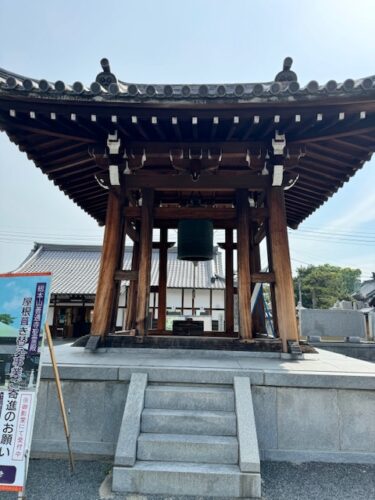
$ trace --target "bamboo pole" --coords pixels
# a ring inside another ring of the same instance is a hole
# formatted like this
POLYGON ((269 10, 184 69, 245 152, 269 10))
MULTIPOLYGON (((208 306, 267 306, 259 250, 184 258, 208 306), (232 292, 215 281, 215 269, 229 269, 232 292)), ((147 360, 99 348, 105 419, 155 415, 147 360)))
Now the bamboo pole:
POLYGON ((70 469, 73 474, 74 471, 74 460, 71 448, 71 437, 68 422, 67 416, 64 403, 60 378, 57 365, 53 344, 49 326, 46 322, 45 327, 45 331, 51 359, 56 385, 58 398, 62 417, 63 421, 64 430, 66 438, 68 450, 69 458, 70 469))

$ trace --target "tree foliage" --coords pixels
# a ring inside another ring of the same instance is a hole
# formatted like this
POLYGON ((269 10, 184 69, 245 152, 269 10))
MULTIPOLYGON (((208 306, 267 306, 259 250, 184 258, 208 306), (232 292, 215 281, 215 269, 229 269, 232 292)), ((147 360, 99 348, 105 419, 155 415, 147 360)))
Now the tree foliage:
POLYGON ((297 304, 299 297, 298 284, 300 281, 302 294, 302 305, 308 308, 312 307, 326 309, 332 307, 337 300, 351 300, 351 296, 358 288, 360 284, 360 277, 361 273, 360 269, 343 268, 326 264, 322 265, 297 268, 297 276, 294 280, 294 285, 296 300, 297 304))
POLYGON ((14 321, 15 318, 10 315, 11 314, 4 313, 0 313, 0 322, 1 322, 7 325, 11 325, 14 321))

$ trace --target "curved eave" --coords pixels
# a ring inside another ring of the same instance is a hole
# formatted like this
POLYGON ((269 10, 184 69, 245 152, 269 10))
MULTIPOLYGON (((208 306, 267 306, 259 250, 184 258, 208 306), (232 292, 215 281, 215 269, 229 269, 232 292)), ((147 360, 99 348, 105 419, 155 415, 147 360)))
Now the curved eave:
MULTIPOLYGON (((166 142, 180 144, 209 143, 212 138, 229 148, 241 147, 244 151, 256 141, 270 142, 276 130, 286 133, 287 143, 302 144, 306 150, 295 171, 300 177, 295 186, 286 193, 286 207, 289 226, 295 227, 316 210, 361 168, 375 150, 375 96, 374 77, 317 87, 314 92, 309 84, 290 93, 290 82, 281 82, 278 93, 270 90, 275 81, 262 84, 242 84, 244 93, 235 96, 236 84, 221 85, 207 85, 208 95, 202 98, 202 85, 190 85, 190 96, 182 95, 183 85, 171 85, 173 96, 165 96, 165 86, 154 85, 155 94, 150 97, 150 86, 137 84, 137 95, 129 93, 130 84, 120 82, 118 94, 101 88, 99 94, 86 89, 79 93, 68 87, 59 92, 54 83, 48 82, 48 91, 39 89, 40 82, 0 69, 0 126, 10 138, 69 198, 100 223, 105 221, 107 194, 96 182, 94 175, 102 171, 88 155, 88 147, 96 143, 105 146, 108 130, 118 129, 124 142, 138 147, 152 143, 162 145, 166 142), (15 87, 10 89, 7 80, 10 76, 16 81, 15 87), (225 87, 225 96, 218 95, 218 87, 225 87), (263 88, 261 95, 255 95, 255 89, 260 89, 259 85, 263 88), (196 131, 192 125, 193 116, 197 121, 196 131), (173 123, 174 118, 179 121, 176 128, 173 123)), ((167 161, 148 154, 149 168, 165 168, 167 161)), ((224 168, 232 168, 231 159, 224 160, 224 168)))

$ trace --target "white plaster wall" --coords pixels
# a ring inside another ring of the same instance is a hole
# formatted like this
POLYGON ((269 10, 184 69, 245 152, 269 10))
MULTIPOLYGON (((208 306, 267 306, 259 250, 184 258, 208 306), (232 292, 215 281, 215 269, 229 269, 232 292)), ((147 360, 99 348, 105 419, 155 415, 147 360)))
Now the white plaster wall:
POLYGON ((168 289, 167 290, 167 307, 172 307, 178 308, 176 307, 181 307, 181 289, 174 289, 170 288, 168 289))
POLYGON ((116 325, 116 327, 121 327, 122 329, 124 322, 124 316, 125 308, 119 308, 117 312, 116 325))
POLYGON ((121 293, 119 297, 119 305, 120 307, 124 307, 126 302, 126 295, 125 293, 121 293))
POLYGON ((51 307, 48 308, 47 319, 47 324, 49 325, 53 325, 54 311, 54 307, 49 306, 51 307))
POLYGON ((210 291, 205 289, 197 289, 195 295, 195 307, 198 308, 209 308, 210 306, 210 291))
POLYGON ((224 308, 225 304, 225 298, 224 300, 225 295, 224 294, 224 290, 213 290, 212 295, 212 307, 215 308, 224 308))

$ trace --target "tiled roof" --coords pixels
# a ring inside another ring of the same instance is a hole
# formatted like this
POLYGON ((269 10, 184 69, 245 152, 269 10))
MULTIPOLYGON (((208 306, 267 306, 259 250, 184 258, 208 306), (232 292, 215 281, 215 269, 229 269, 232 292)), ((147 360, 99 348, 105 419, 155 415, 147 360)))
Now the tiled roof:
MULTIPOLYGON (((64 245, 36 243, 33 250, 27 258, 14 272, 52 272, 52 294, 79 294, 92 295, 96 293, 96 289, 99 270, 101 250, 101 246, 64 245)), ((168 273, 167 288, 192 288, 194 280, 194 263, 178 260, 176 247, 168 251, 168 273)), ((216 251, 214 261, 199 262, 196 273, 196 288, 203 288, 224 289, 224 284, 221 254, 216 251)), ((152 257, 151 286, 158 286, 159 250, 153 250, 152 257)), ((124 259, 124 269, 131 269, 132 247, 126 247, 124 259)))
POLYGON ((359 299, 367 301, 371 299, 371 298, 375 296, 375 279, 371 279, 371 280, 364 281, 361 285, 359 290, 354 296, 359 299))
MULTIPOLYGON (((0 68, 0 87, 5 91, 14 91, 32 95, 34 97, 44 97, 86 100, 90 101, 99 99, 118 100, 130 102, 196 101, 228 100, 260 102, 285 101, 290 101, 302 99, 313 99, 338 96, 363 95, 374 91, 375 85, 375 75, 355 80, 349 78, 341 83, 331 80, 321 85, 314 79, 302 87, 297 80, 297 75, 289 69, 285 69, 285 61, 292 59, 287 58, 284 62, 284 70, 278 73, 273 81, 250 83, 210 84, 149 84, 131 83, 118 80, 114 74, 109 70, 109 63, 105 60, 108 66, 106 70, 98 74, 95 81, 88 85, 77 81, 72 84, 68 84, 62 81, 51 82, 44 79, 40 80, 19 75, 0 68)), ((101 62, 104 70, 103 59, 101 62)))

